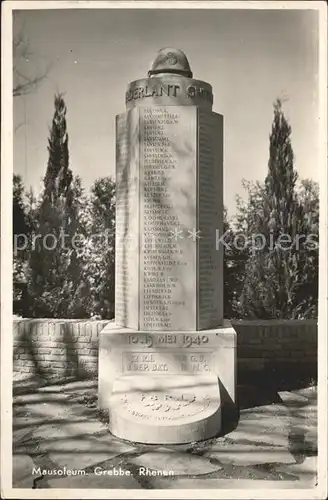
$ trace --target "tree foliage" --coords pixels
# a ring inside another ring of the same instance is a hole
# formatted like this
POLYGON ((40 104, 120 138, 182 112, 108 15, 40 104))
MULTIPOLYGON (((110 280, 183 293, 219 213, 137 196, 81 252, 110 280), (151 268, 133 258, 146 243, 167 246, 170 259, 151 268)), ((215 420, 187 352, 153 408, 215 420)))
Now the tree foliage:
POLYGON ((239 316, 243 317, 264 319, 279 318, 291 319, 316 316, 317 292, 316 286, 317 276, 316 260, 317 256, 317 248, 313 241, 318 234, 314 216, 309 216, 310 211, 317 211, 317 193, 314 187, 308 183, 303 183, 300 193, 297 188, 297 174, 294 168, 294 158, 291 142, 291 128, 285 117, 279 99, 274 106, 274 116, 270 138, 268 172, 263 185, 259 183, 245 185, 248 192, 248 200, 240 205, 237 220, 238 229, 246 234, 248 253, 243 286, 239 303, 239 316), (305 290, 311 290, 311 295, 305 290), (307 275, 303 272, 306 267, 307 275))
POLYGON ((27 223, 25 211, 24 200, 24 195, 25 189, 22 180, 21 176, 14 174, 13 177, 13 237, 17 236, 20 234, 26 234, 27 230, 27 223))
POLYGON ((115 185, 111 178, 107 177, 97 180, 92 187, 90 195, 85 193, 80 178, 73 174, 69 166, 68 136, 66 118, 66 105, 62 94, 56 94, 54 101, 54 113, 48 141, 48 161, 44 179, 44 188, 39 198, 35 199, 32 192, 26 196, 27 201, 24 206, 22 199, 24 190, 20 178, 14 178, 14 201, 15 223, 18 229, 25 233, 28 227, 30 234, 26 279, 29 299, 29 315, 33 317, 82 318, 94 317, 113 318, 114 306, 115 203, 115 185))
POLYGON ((84 235, 78 258, 81 271, 81 280, 75 296, 77 303, 84 304, 84 309, 88 317, 107 318, 112 318, 114 313, 115 287, 115 185, 109 176, 97 180, 91 188, 91 194, 85 202, 83 216, 84 235))
POLYGON ((223 264, 224 270, 224 318, 234 318, 238 316, 239 300, 243 284, 243 280, 245 271, 245 267, 247 260, 247 253, 235 244, 235 239, 238 234, 236 231, 236 226, 229 220, 226 208, 224 211, 224 240, 226 245, 224 248, 224 260, 223 264))
POLYGON ((73 176, 69 167, 68 138, 66 122, 66 107, 62 94, 56 94, 54 101, 55 109, 48 144, 48 150, 49 156, 46 173, 44 179, 44 189, 37 212, 37 225, 38 235, 31 251, 29 266, 30 271, 28 291, 34 305, 33 314, 38 317, 66 317, 73 286, 71 278, 72 251, 71 242, 71 237, 75 227, 74 210, 72 213, 73 199, 73 190, 71 186, 73 176))
POLYGON ((24 201, 24 186, 20 176, 14 174, 13 179, 13 270, 14 292, 16 296, 19 292, 17 288, 19 284, 24 282, 24 265, 26 258, 26 254, 25 243, 27 239, 28 232, 28 223, 24 201))

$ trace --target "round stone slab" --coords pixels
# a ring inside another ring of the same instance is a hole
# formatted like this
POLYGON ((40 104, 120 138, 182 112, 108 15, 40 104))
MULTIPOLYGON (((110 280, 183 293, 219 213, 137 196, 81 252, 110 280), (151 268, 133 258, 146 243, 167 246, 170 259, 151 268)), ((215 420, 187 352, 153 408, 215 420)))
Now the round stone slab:
POLYGON ((153 376, 145 375, 124 375, 115 380, 109 402, 109 423, 110 431, 116 436, 131 441, 150 444, 162 444, 185 443, 204 440, 213 437, 219 433, 221 428, 221 407, 218 380, 215 375, 157 375, 153 376))

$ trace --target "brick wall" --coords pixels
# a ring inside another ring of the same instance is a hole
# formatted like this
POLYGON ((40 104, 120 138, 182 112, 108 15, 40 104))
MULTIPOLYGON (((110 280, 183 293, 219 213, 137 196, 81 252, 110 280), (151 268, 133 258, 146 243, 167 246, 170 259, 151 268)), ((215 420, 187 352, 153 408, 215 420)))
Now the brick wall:
MULTIPOLYGON (((98 340, 99 332, 108 324, 109 320, 97 321, 41 319, 19 319, 14 321, 14 371, 19 372, 36 373, 58 376, 79 376, 97 377, 98 369, 98 340)), ((317 324, 315 320, 271 320, 269 321, 242 321, 232 322, 237 334, 237 370, 240 377, 250 372, 267 371, 275 373, 294 370, 309 371, 315 376, 317 360, 317 324)))
POLYGON ((243 321, 233 321, 232 324, 237 333, 237 373, 239 381, 244 380, 251 372, 257 382, 261 382, 261 375, 267 383, 270 378, 273 385, 275 380, 290 379, 293 374, 296 379, 301 377, 304 381, 316 379, 317 375, 317 320, 289 320, 243 321))
POLYGON ((63 377, 68 376, 97 376, 98 364, 98 334, 108 324, 109 320, 99 321, 43 319, 18 319, 13 322, 14 357, 13 364, 14 372, 24 372, 32 374, 37 372, 42 375, 63 377))

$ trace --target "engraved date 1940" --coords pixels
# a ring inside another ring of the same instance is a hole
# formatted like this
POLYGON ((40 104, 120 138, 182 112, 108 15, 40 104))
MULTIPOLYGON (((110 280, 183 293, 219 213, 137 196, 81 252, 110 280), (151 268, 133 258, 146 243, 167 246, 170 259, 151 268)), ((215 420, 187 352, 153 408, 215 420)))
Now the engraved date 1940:
POLYGON ((183 347, 190 347, 193 345, 200 345, 208 343, 209 339, 208 336, 204 335, 183 335, 182 344, 183 347))
MULTIPOLYGON (((182 342, 181 347, 189 347, 197 345, 203 345, 208 343, 209 339, 207 335, 193 335, 184 334, 182 337, 182 342)), ((133 335, 129 335, 128 340, 128 344, 140 344, 146 347, 153 347, 154 342, 152 336, 148 334, 138 334, 133 335)), ((160 336, 157 340, 158 344, 176 344, 177 339, 175 335, 166 335, 164 336, 160 336)))

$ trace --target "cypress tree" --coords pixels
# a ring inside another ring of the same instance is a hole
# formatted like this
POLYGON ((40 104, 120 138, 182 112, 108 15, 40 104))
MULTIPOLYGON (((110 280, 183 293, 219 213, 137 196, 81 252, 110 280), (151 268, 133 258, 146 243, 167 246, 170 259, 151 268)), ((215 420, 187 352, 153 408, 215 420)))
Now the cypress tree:
POLYGON ((72 174, 68 167, 69 161, 68 142, 68 138, 66 120, 66 113, 67 109, 62 94, 56 94, 54 100, 55 110, 52 122, 52 127, 50 131, 50 136, 48 140, 48 148, 49 156, 46 174, 44 179, 45 193, 45 197, 47 197, 53 202, 61 195, 65 193, 69 186, 72 178, 72 174))
POLYGON ((73 176, 69 166, 68 137, 66 119, 66 106, 62 94, 56 94, 54 101, 55 109, 48 141, 48 151, 49 155, 46 173, 44 177, 44 190, 38 210, 37 228, 39 236, 31 253, 30 260, 30 283, 29 290, 33 303, 33 315, 41 317, 67 317, 67 311, 70 296, 74 287, 69 271, 72 258, 71 243, 71 238, 66 236, 63 244, 62 233, 72 237, 72 231, 75 226, 74 222, 73 197, 73 191, 71 187, 73 176))
POLYGON ((261 200, 261 207, 249 228, 249 240, 254 243, 255 234, 261 234, 266 243, 263 249, 250 248, 249 258, 247 263, 245 281, 241 301, 244 316, 266 319, 273 318, 291 318, 296 316, 295 303, 301 279, 299 265, 299 251, 295 245, 300 220, 302 216, 302 207, 298 204, 296 189, 297 174, 294 168, 294 156, 291 141, 291 128, 282 110, 281 101, 277 100, 274 106, 274 115, 270 137, 268 171, 263 188, 258 190, 261 200))

